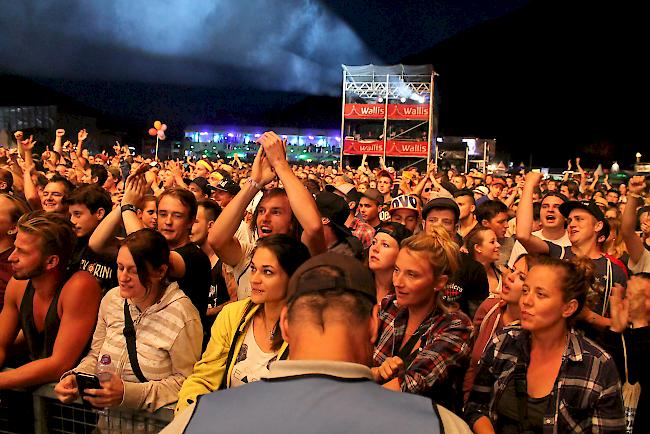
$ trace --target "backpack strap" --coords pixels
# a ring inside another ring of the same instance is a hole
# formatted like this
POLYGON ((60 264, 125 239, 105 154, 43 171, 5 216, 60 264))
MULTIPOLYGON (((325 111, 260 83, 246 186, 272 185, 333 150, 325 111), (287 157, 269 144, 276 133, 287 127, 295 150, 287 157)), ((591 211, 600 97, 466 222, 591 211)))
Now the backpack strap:
POLYGON ((124 311, 125 325, 123 331, 126 341, 130 364, 133 372, 139 381, 143 383, 148 381, 142 372, 138 362, 136 342, 136 335, 133 321, 131 317, 127 300, 125 298, 124 303, 124 311))

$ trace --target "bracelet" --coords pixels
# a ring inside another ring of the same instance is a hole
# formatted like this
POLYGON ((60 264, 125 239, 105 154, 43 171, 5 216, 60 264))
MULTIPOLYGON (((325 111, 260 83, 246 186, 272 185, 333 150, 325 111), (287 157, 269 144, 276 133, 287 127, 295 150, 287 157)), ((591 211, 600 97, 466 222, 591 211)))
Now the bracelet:
POLYGON ((251 178, 248 178, 247 183, 251 185, 254 188, 259 191, 262 190, 263 186, 262 186, 255 181, 251 178))
POLYGON ((640 194, 632 193, 628 193, 628 195, 637 199, 644 199, 644 196, 640 194))
POLYGON ((126 211, 131 211, 137 214, 138 209, 135 205, 131 204, 123 204, 125 205, 121 205, 121 213, 123 213, 126 211))

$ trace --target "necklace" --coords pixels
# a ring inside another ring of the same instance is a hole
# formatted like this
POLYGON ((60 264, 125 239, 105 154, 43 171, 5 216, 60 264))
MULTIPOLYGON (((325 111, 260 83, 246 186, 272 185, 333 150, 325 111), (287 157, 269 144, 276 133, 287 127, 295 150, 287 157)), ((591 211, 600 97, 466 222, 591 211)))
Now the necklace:
POLYGON ((265 331, 268 335, 268 340, 272 342, 275 335, 278 324, 278 322, 276 322, 270 332, 267 326, 266 321, 266 316, 264 311, 262 307, 262 319, 261 317, 264 327, 265 331))

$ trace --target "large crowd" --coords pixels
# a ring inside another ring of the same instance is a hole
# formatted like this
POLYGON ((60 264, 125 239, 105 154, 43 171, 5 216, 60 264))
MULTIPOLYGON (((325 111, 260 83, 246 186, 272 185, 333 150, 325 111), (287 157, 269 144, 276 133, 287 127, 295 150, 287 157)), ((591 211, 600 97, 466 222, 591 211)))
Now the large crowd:
POLYGON ((132 154, 126 145, 93 155, 84 147, 88 132, 78 131, 76 144, 65 140, 65 130, 56 130, 54 143, 39 155, 34 154, 34 139, 16 131, 16 145, 0 149, 0 368, 0 391, 54 383, 54 393, 62 403, 82 402, 105 411, 99 427, 109 432, 111 408, 151 412, 174 404, 176 417, 164 432, 303 433, 316 432, 635 433, 650 431, 648 375, 643 366, 650 356, 650 198, 646 176, 634 176, 618 185, 600 170, 566 170, 561 181, 535 171, 512 173, 439 171, 433 163, 421 171, 411 166, 398 170, 383 163, 371 170, 364 157, 360 166, 291 165, 286 159, 286 142, 272 131, 262 134, 254 162, 196 159, 162 161, 132 154))

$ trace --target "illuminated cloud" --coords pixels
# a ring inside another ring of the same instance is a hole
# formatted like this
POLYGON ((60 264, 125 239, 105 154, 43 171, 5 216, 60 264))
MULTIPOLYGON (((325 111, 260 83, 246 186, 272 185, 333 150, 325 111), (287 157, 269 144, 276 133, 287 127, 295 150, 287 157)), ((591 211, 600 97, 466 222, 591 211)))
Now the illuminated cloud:
POLYGON ((0 15, 0 28, 6 29, 0 39, 1 70, 40 77, 93 80, 132 81, 225 87, 232 86, 335 95, 340 93, 341 64, 361 64, 380 61, 345 23, 315 0, 248 0, 244 1, 220 0, 121 0, 99 1, 49 0, 23 0, 18 2, 0 1, 4 13, 0 15))

